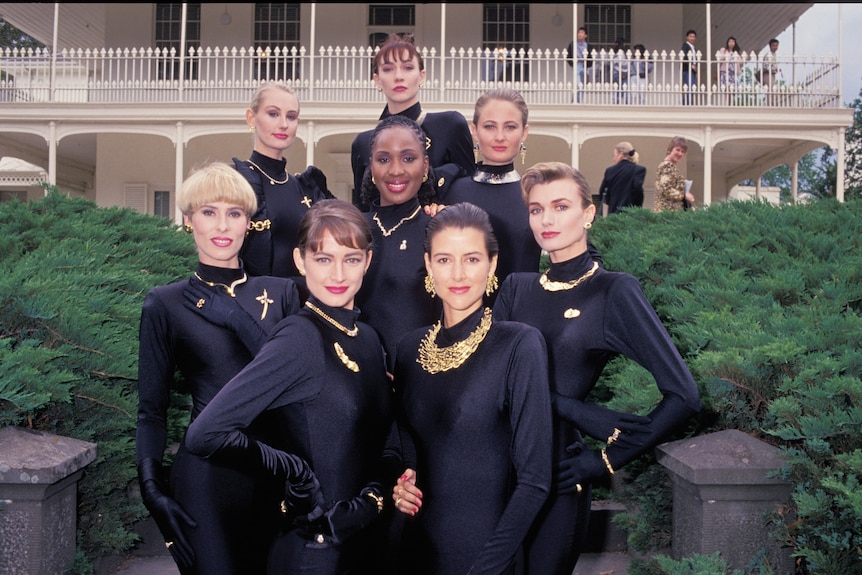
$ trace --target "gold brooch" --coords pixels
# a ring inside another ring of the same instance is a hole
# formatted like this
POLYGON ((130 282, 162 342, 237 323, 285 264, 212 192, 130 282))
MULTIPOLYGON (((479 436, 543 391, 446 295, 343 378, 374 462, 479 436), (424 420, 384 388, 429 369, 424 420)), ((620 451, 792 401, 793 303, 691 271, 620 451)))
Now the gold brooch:
POLYGON ((335 341, 334 347, 336 354, 343 364, 350 370, 355 373, 359 372, 359 367, 357 363, 349 358, 339 343, 335 341))
POLYGON ((563 316, 566 319, 571 319, 579 317, 581 313, 579 309, 569 308, 564 311, 563 316))

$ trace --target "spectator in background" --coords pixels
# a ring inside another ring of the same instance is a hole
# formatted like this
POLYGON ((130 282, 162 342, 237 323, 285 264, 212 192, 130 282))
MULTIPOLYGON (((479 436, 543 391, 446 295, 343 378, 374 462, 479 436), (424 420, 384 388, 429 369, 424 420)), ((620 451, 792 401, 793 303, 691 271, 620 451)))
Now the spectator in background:
POLYGON ((686 188, 685 178, 678 168, 678 164, 687 153, 687 141, 684 137, 676 136, 669 141, 666 158, 660 163, 657 169, 655 185, 655 198, 654 211, 658 212, 666 210, 679 211, 690 209, 694 203, 694 196, 686 188))
MULTIPOLYGON (((577 75, 575 82, 576 85, 581 84, 585 85, 593 82, 593 69, 592 48, 587 39, 588 35, 586 28, 580 27, 577 33, 577 44, 576 48, 571 41, 567 47, 568 61, 569 66, 573 66, 573 61, 577 59, 577 65, 576 69, 577 75)), ((577 101, 581 102, 584 91, 579 89, 577 93, 577 101)))
POLYGON ((628 98, 626 93, 628 88, 629 68, 629 62, 625 46, 625 40, 620 37, 615 41, 613 54, 611 60, 611 74, 612 83, 617 85, 618 91, 615 99, 615 103, 628 103, 628 98))
POLYGON ((630 102, 634 104, 641 105, 645 104, 645 94, 649 81, 649 77, 653 70, 654 64, 650 59, 644 44, 636 44, 633 48, 632 58, 630 62, 629 77, 628 81, 630 102))
POLYGON ((630 142, 620 142, 613 149, 614 164, 607 168, 600 186, 601 201, 608 206, 608 215, 620 213, 623 207, 642 207, 644 196, 643 184, 645 179, 646 171, 645 167, 638 165, 639 156, 630 142))
POLYGON ((777 51, 779 46, 779 41, 774 38, 769 41, 769 50, 762 58, 762 65, 759 71, 759 77, 757 78, 768 90, 767 102, 770 106, 778 102, 774 93, 776 89, 777 77, 781 72, 781 68, 777 65, 778 59, 777 51))
POLYGON ((683 101, 683 105, 688 105, 693 102, 691 93, 697 86, 697 51, 694 45, 697 35, 695 30, 688 30, 686 34, 686 40, 681 49, 682 67, 683 101))
POLYGON ((735 38, 732 36, 726 40, 726 45, 719 50, 718 59, 719 83, 719 89, 728 93, 726 100, 731 105, 732 100, 740 75, 743 58, 740 48, 735 38))

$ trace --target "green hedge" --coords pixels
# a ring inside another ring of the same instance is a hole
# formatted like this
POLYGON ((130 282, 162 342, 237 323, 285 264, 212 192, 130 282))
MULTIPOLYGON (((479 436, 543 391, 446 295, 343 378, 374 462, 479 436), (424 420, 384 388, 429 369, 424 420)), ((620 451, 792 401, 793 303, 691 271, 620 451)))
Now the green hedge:
MULTIPOLYGON (((590 233, 608 268, 637 276, 702 388, 705 410, 685 433, 706 433, 727 428, 742 429, 784 449, 789 464, 781 474, 796 485, 791 506, 773 519, 774 536, 792 546, 804 573, 856 573, 862 558, 862 500, 858 486, 862 463, 862 318, 862 202, 821 202, 780 208, 757 202, 723 203, 693 212, 656 214, 638 209, 597 221, 590 233)), ((0 425, 22 425, 99 443, 99 460, 87 468, 80 488, 78 572, 85 573, 94 558, 127 550, 136 542, 130 526, 146 513, 135 493, 134 438, 136 399, 137 328, 143 296, 149 288, 185 277, 196 262, 192 240, 169 221, 123 209, 99 208, 87 201, 51 194, 40 202, 0 203, 0 290, 0 425)), ((640 512, 625 517, 635 549, 666 546, 668 534, 655 526, 669 524, 666 480, 648 456, 626 467, 634 475, 630 491, 640 512)), ((612 361, 597 391, 613 407, 641 411, 658 397, 650 375, 628 361, 612 361)), ((719 557, 700 557, 673 564, 664 558, 636 567, 642 573, 684 573, 705 565, 722 565, 719 557)), ((171 437, 177 439, 187 420, 185 397, 177 396, 171 437)), ((763 560, 757 572, 768 573, 763 560)))

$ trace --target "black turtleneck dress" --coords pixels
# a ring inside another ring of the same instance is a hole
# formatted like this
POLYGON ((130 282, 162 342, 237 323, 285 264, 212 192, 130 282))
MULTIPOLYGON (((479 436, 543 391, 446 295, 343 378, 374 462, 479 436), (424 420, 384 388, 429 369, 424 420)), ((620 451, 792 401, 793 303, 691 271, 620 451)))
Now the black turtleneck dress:
MULTIPOLYGON (((460 166, 464 173, 473 173, 475 162, 472 149, 472 139, 466 119, 459 111, 448 111, 424 113, 419 102, 398 114, 408 117, 420 124, 428 140, 427 152, 431 169, 448 164, 460 166)), ((351 151, 351 159, 354 181, 352 201, 364 211, 368 210, 370 206, 364 205, 360 197, 361 185, 364 174, 369 165, 371 153, 370 141, 373 129, 358 134, 353 141, 351 151)), ((386 107, 378 120, 382 120, 391 115, 386 107)))
MULTIPOLYGON (((353 337, 341 331, 307 305, 279 324, 251 363, 231 380, 191 425, 188 432, 189 450, 201 456, 216 456, 227 447, 244 443, 239 437, 252 422, 261 417, 280 431, 270 446, 301 457, 310 464, 319 482, 327 505, 359 496, 364 487, 373 481, 384 484, 383 493, 391 492, 395 472, 385 468, 382 458, 387 435, 392 425, 390 381, 386 375, 380 338, 371 327, 358 321, 358 310, 328 307, 312 296, 308 300, 341 326, 359 329, 353 337)), ((371 564, 380 559, 381 536, 373 524, 337 546, 314 545, 296 529, 286 531, 275 542, 268 561, 268 574, 313 573, 317 575, 372 573, 371 564)), ((242 465, 242 457, 224 453, 218 459, 228 465, 242 465)))
POLYGON ((391 372, 397 342, 405 333, 419 327, 431 324, 438 318, 441 310, 437 300, 424 290, 424 280, 426 273, 424 258, 425 227, 430 218, 420 206, 418 199, 414 198, 408 202, 382 207, 375 201, 370 212, 365 213, 373 233, 373 255, 371 264, 356 299, 357 306, 361 311, 360 319, 375 328, 380 335, 388 358, 387 364, 391 372))
MULTIPOLYGON (((649 414, 651 432, 643 436, 643 445, 637 448, 620 447, 618 443, 607 447, 607 456, 615 470, 653 448, 668 434, 700 410, 700 400, 698 388, 690 372, 635 277, 597 267, 593 276, 573 288, 549 292, 541 286, 539 274, 517 273, 510 275, 502 286, 494 308, 494 319, 522 322, 540 329, 548 345, 550 389, 552 393, 584 401, 595 385, 606 363, 618 353, 637 362, 652 374, 664 399, 649 414)), ((571 575, 585 538, 590 504, 590 488, 585 484, 582 494, 560 495, 554 487, 526 543, 529 572, 547 575, 571 575)), ((550 281, 567 282, 586 275, 595 263, 588 252, 568 261, 552 264, 547 274, 550 281)), ((582 438, 580 431, 554 411, 554 462, 566 458, 565 448, 582 438)))
POLYGON ((536 242, 529 224, 529 213, 522 198, 520 183, 521 177, 512 164, 501 166, 490 166, 479 163, 476 167, 474 175, 454 180, 440 199, 440 203, 450 205, 461 202, 468 202, 478 206, 487 212, 500 247, 496 274, 501 284, 511 272, 539 272, 541 249, 536 242))
POLYGON ((293 259, 293 251, 296 246, 299 223, 311 205, 319 200, 333 197, 326 187, 325 177, 315 168, 310 168, 317 177, 308 177, 286 173, 286 159, 274 159, 253 150, 248 161, 233 160, 236 168, 251 184, 258 198, 258 211, 252 218, 252 223, 261 223, 270 220, 268 229, 252 229, 245 240, 240 256, 248 273, 252 275, 268 275, 293 278, 302 292, 304 282, 300 278, 293 259))
MULTIPOLYGON (((530 526, 547 497, 551 478, 551 411, 547 379, 547 350, 537 329, 519 323, 494 320, 484 339, 459 367, 431 374, 418 362, 420 343, 431 328, 420 328, 407 334, 398 345, 395 370, 396 406, 403 441, 415 447, 404 451, 404 466, 416 469, 416 484, 423 492, 422 509, 406 521, 402 573, 414 575, 501 574, 514 573, 514 559, 530 526)), ((485 310, 481 308, 458 324, 438 332, 435 344, 442 349, 465 339, 479 326, 485 310)))
MULTIPOLYGON (((191 394, 191 421, 195 419, 223 386, 252 360, 252 355, 230 329, 217 326, 184 305, 184 290, 192 282, 207 290, 224 290, 218 286, 207 286, 193 276, 188 279, 149 290, 145 298, 140 322, 138 387, 139 399, 136 436, 136 455, 139 462, 147 458, 162 463, 167 439, 167 423, 171 392, 178 371, 182 381, 180 389, 191 394)), ((274 538, 283 486, 258 473, 219 466, 188 453, 185 438, 180 444, 171 469, 170 494, 198 524, 186 535, 195 552, 196 562, 193 570, 183 573, 232 575, 263 573, 267 549, 274 538)), ((250 277, 235 287, 236 301, 257 321, 265 332, 271 332, 278 322, 300 309, 296 286, 289 279, 270 277, 250 277)), ((229 285, 243 276, 243 270, 220 268, 199 264, 197 274, 205 280, 229 285)), ((261 427, 254 427, 248 432, 257 436, 265 433, 261 427)))

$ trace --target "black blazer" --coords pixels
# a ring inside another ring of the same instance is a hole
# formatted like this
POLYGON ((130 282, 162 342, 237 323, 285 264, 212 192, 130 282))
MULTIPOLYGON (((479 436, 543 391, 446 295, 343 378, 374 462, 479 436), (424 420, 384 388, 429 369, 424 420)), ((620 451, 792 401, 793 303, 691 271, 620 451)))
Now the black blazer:
POLYGON ((620 213, 622 208, 631 206, 642 207, 644 198, 643 185, 646 173, 646 168, 626 160, 621 161, 606 169, 604 177, 600 186, 601 201, 608 204, 608 214, 620 213))

